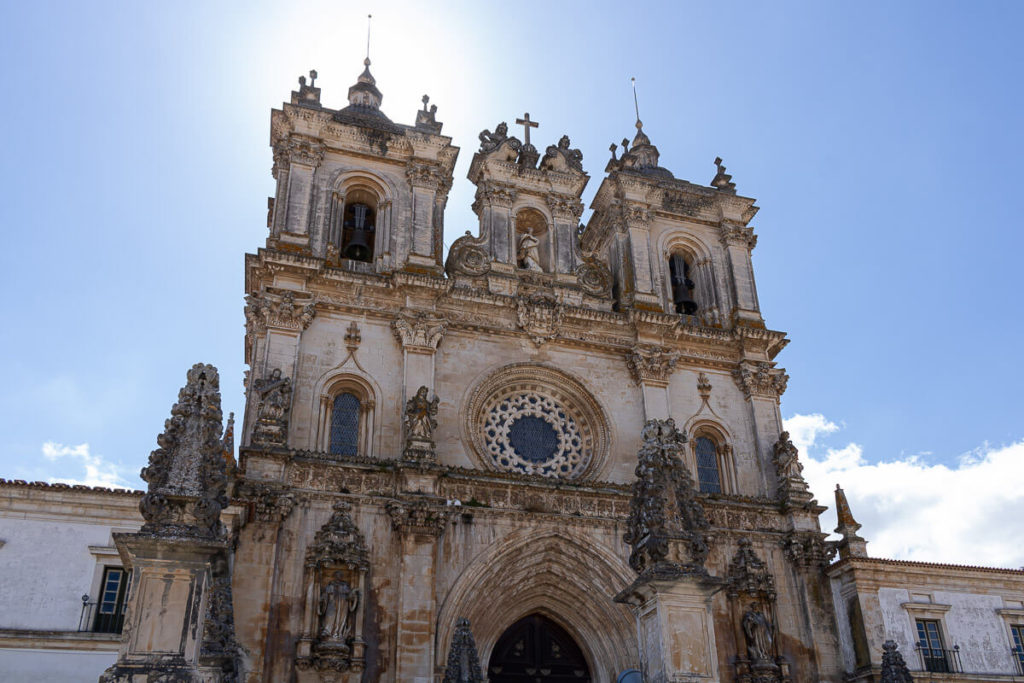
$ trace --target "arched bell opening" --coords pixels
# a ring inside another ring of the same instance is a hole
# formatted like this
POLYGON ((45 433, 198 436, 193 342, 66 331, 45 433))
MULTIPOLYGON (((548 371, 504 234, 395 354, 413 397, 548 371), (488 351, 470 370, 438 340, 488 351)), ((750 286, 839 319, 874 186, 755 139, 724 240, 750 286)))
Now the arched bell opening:
POLYGON ((692 259, 688 259, 684 254, 675 251, 669 258, 669 266, 672 300, 674 311, 679 314, 694 315, 699 308, 694 294, 695 284, 691 277, 692 259))
POLYGON ((532 683, 539 681, 554 683, 588 683, 592 680, 589 667, 581 648, 567 631, 551 619, 539 613, 533 613, 520 619, 510 626, 500 637, 492 650, 487 669, 488 683, 532 683))
POLYGON ((377 197, 372 193, 361 188, 352 190, 345 195, 342 223, 340 252, 343 258, 365 262, 373 262, 377 218, 377 197))

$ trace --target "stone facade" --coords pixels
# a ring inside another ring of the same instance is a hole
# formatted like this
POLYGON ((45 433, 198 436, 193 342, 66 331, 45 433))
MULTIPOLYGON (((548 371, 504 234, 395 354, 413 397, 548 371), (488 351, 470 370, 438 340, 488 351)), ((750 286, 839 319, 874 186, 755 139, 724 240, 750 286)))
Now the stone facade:
MULTIPOLYGON (((752 267, 754 200, 740 195, 719 159, 710 187, 681 180, 659 165, 659 154, 638 120, 634 140, 613 148, 585 226, 581 196, 590 179, 567 134, 540 152, 529 139, 542 134, 526 113, 522 141, 503 123, 483 132, 469 168, 480 230, 457 239, 443 259, 444 209, 457 153, 426 97, 412 127, 388 119, 368 59, 342 110, 324 107, 314 73, 270 119, 276 194, 271 198, 266 245, 245 258, 247 398, 236 465, 222 432, 215 368, 193 367, 144 476, 150 487, 141 501, 144 528, 114 537, 133 585, 119 659, 102 680, 305 681, 432 682, 446 680, 587 680, 607 683, 641 671, 647 681, 837 682, 853 671, 848 634, 831 598, 858 591, 857 563, 869 562, 850 514, 842 542, 829 544, 778 408, 789 377, 774 359, 789 340, 766 326, 759 307, 752 267)), ((883 642, 871 637, 871 662, 880 661, 883 642)))

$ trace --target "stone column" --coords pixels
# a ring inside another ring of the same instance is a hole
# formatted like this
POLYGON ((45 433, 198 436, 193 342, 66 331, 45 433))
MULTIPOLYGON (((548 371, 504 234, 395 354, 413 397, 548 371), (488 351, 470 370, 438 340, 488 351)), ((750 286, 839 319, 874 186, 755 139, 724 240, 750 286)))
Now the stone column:
POLYGON ((289 166, 287 177, 286 204, 282 228, 278 238, 283 242, 309 248, 309 228, 313 190, 314 175, 324 156, 324 145, 317 141, 300 137, 291 137, 287 144, 287 155, 289 166))
POLYGON ((733 372, 734 379, 746 398, 754 430, 754 434, 762 476, 763 493, 768 496, 774 496, 778 488, 772 460, 772 447, 782 429, 782 421, 779 409, 779 401, 786 388, 788 376, 782 368, 775 368, 775 362, 747 360, 743 360, 733 372))
POLYGON ((404 394, 402 398, 402 406, 413 395, 419 387, 425 386, 433 392, 434 386, 434 356, 447 328, 446 320, 441 316, 429 311, 418 311, 411 309, 403 309, 392 324, 395 335, 403 351, 404 394))
POLYGON ((482 231, 481 236, 489 246, 491 258, 498 264, 497 270, 504 272, 513 272, 516 266, 516 244, 511 213, 511 207, 516 197, 516 191, 509 187, 492 182, 481 182, 478 187, 473 207, 479 218, 482 231))
POLYGON ((552 263, 551 272, 561 276, 572 275, 578 265, 575 246, 577 238, 577 228, 584 206, 576 197, 561 195, 548 195, 547 202, 553 218, 554 257, 552 263))
POLYGON ((412 189, 412 233, 410 237, 410 251, 407 262, 402 266, 406 269, 418 272, 440 273, 439 254, 435 253, 435 222, 438 218, 436 207, 437 194, 444 181, 444 174, 440 167, 434 164, 419 162, 410 162, 406 170, 412 189))
POLYGON ((397 538, 401 555, 400 577, 401 581, 397 591, 397 656, 395 680, 411 683, 431 683, 434 679, 435 624, 437 611, 436 598, 436 569, 438 541, 451 519, 451 512, 441 500, 391 501, 386 506, 397 538))
POLYGON ((679 358, 679 354, 659 347, 637 345, 627 357, 627 364, 635 382, 641 388, 642 394, 645 420, 670 418, 671 411, 668 388, 669 379, 679 358))
POLYGON ((751 252, 757 241, 752 229, 736 221, 724 220, 719 225, 721 241, 726 251, 730 268, 735 307, 731 313, 734 321, 749 324, 759 328, 764 326, 758 303, 751 259, 751 252))
POLYGON ((650 243, 650 212, 645 206, 631 205, 624 208, 624 217, 628 236, 629 252, 624 256, 631 262, 634 279, 633 286, 634 294, 633 305, 639 309, 662 311, 662 298, 656 287, 657 278, 653 269, 661 265, 652 261, 652 251, 650 243))

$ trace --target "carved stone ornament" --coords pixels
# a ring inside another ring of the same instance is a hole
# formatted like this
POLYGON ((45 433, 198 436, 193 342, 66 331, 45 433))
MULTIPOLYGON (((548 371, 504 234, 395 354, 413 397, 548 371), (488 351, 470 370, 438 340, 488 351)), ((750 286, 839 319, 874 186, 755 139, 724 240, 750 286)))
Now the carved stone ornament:
POLYGON ((500 122, 493 133, 487 129, 483 130, 479 135, 480 144, 479 153, 493 159, 512 162, 516 160, 523 145, 517 138, 508 136, 508 126, 506 122, 500 122))
POLYGON ((454 508, 427 501, 413 501, 391 500, 386 505, 386 511, 391 519, 393 528, 401 533, 421 536, 438 537, 442 534, 455 513, 454 508))
POLYGON ((220 679, 223 683, 236 680, 239 665, 240 647, 236 639, 234 622, 231 578, 227 558, 220 556, 214 560, 208 606, 204 621, 203 640, 201 650, 201 660, 204 665, 216 665, 225 675, 220 679))
POLYGON ((712 384, 705 373, 701 372, 698 377, 697 385, 698 393, 702 400, 705 401, 709 400, 712 389, 712 384))
POLYGON ((565 314, 565 307, 553 299, 538 295, 526 297, 517 297, 516 302, 517 323, 522 330, 527 333, 533 342, 539 346, 557 337, 561 329, 565 314))
POLYGON ((722 221, 719 227, 720 242, 727 248, 732 245, 741 246, 749 250, 753 250, 756 246, 757 242, 757 237, 754 233, 754 229, 733 221, 722 221))
POLYGON ((790 439, 788 431, 783 431, 780 435, 778 440, 773 446, 773 462, 776 468, 777 482, 777 496, 781 503, 791 505, 804 505, 809 503, 813 498, 801 473, 803 468, 798 459, 798 450, 790 439))
POLYGON ((570 148, 571 143, 568 135, 563 135, 557 145, 548 146, 539 166, 543 170, 552 170, 562 172, 570 172, 583 173, 582 161, 583 155, 579 149, 570 148))
POLYGON ((250 501, 252 506, 252 519, 258 522, 272 524, 281 522, 289 516, 296 504, 295 495, 282 487, 259 482, 247 482, 239 493, 239 498, 250 501))
POLYGON ((666 384, 679 359, 679 354, 659 347, 647 347, 635 346, 626 359, 627 365, 634 380, 638 384, 649 382, 666 384))
POLYGON ((450 276, 458 275, 479 276, 489 272, 491 267, 491 261, 488 253, 482 245, 482 240, 473 237, 468 230, 465 235, 456 240, 449 251, 448 258, 445 264, 445 272, 450 276))
POLYGON ((290 378, 282 377, 281 369, 274 369, 268 377, 254 381, 253 386, 256 398, 257 419, 253 429, 252 442, 253 446, 274 447, 287 447, 288 429, 292 390, 290 378))
POLYGON ((736 554, 731 561, 728 570, 728 593, 733 596, 742 596, 770 601, 774 601, 776 594, 774 578, 763 561, 755 553, 750 540, 744 538, 739 540, 739 546, 736 554))
POLYGON ((426 188, 426 189, 435 190, 446 187, 448 180, 443 170, 438 164, 431 164, 410 162, 406 169, 406 174, 411 184, 415 187, 426 188))
POLYGON ((704 510, 697 501, 692 479, 683 462, 685 438, 671 418, 666 420, 651 419, 645 424, 642 433, 643 443, 638 453, 637 478, 633 484, 629 516, 624 541, 632 548, 628 564, 640 574, 681 575, 686 574, 708 576, 704 564, 709 552, 707 530, 709 526, 704 510))
POLYGON ((739 366, 733 373, 734 379, 746 398, 757 397, 774 398, 777 402, 785 391, 789 377, 782 368, 774 368, 774 363, 761 361, 742 361, 739 366))
POLYGON ((881 679, 882 683, 913 683, 913 678, 908 668, 902 655, 898 650, 898 646, 896 642, 892 640, 886 640, 883 644, 883 651, 881 667, 881 679))
POLYGON ((310 294, 299 294, 289 291, 268 291, 261 293, 254 293, 246 296, 246 306, 244 310, 246 319, 246 333, 249 338, 262 334, 268 327, 287 330, 300 331, 307 328, 316 315, 315 305, 310 294))
POLYGON ((612 281, 612 276, 606 264, 594 257, 584 257, 583 262, 577 268, 575 272, 578 283, 585 293, 595 297, 607 297, 611 295, 612 281))
POLYGON ((420 461, 436 461, 435 444, 433 438, 433 433, 437 426, 436 416, 438 411, 439 398, 435 395, 431 400, 429 396, 429 387, 421 386, 413 397, 407 401, 403 418, 406 440, 403 458, 407 460, 420 461))
POLYGON ((835 545, 824 541, 826 534, 810 531, 794 531, 789 533, 781 543, 784 552, 788 560, 799 567, 807 569, 818 569, 828 565, 837 552, 835 545))
POLYGON ((317 532, 306 554, 306 566, 317 568, 327 566, 339 567, 343 566, 353 569, 367 570, 369 566, 367 547, 363 536, 350 515, 351 505, 345 502, 334 503, 332 517, 317 532))
POLYGON ((425 312, 414 312, 406 310, 401 312, 392 325, 393 330, 398 341, 405 348, 412 347, 431 352, 436 350, 444 335, 447 328, 445 319, 437 315, 425 312))
POLYGON ((142 534, 220 538, 225 534, 219 512, 228 505, 226 466, 221 436, 223 432, 218 373, 212 365, 196 364, 187 372, 187 383, 179 392, 178 400, 171 409, 171 418, 165 422, 165 431, 157 439, 159 448, 151 452, 148 465, 141 471, 141 478, 148 483, 148 490, 140 502, 140 511, 145 521, 142 534))
POLYGON ((482 675, 477 648, 471 631, 469 619, 459 618, 457 623, 448 654, 444 678, 442 683, 483 683, 484 679, 482 675))

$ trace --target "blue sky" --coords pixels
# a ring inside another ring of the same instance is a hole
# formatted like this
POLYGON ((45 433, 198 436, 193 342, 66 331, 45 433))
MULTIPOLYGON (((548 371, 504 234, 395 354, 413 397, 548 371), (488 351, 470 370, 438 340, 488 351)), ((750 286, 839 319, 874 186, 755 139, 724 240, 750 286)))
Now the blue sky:
MULTIPOLYGON (((542 125, 532 134, 540 148, 569 133, 593 178, 583 198, 589 202, 598 185, 610 144, 634 132, 630 77, 636 75, 644 127, 675 176, 707 184, 721 155, 742 194, 759 198, 754 262, 761 307, 769 326, 789 332, 792 342, 778 359, 791 375, 782 413, 802 429, 807 459, 860 448, 859 472, 882 463, 916 463, 905 485, 946 470, 955 489, 966 462, 1000 461, 993 474, 1024 491, 1024 460, 991 455, 1024 452, 1024 370, 1015 353, 1023 330, 1019 258, 1024 244, 1016 208, 1023 171, 1021 3, 379 3, 5 3, 0 10, 0 84, 5 94, 1 217, 6 243, 0 254, 4 285, 0 353, 7 361, 7 389, 0 399, 0 477, 35 479, 65 478, 134 484, 190 365, 201 360, 221 368, 225 410, 241 410, 243 256, 265 240, 266 197, 273 193, 268 111, 287 98, 298 76, 316 67, 326 106, 341 107, 365 55, 365 14, 374 13, 372 59, 386 114, 408 124, 428 92, 448 133, 462 149, 446 217, 446 242, 476 225, 466 173, 479 131, 527 112, 542 125)), ((886 517, 868 494, 847 489, 856 514, 859 501, 881 537, 886 517)), ((996 514, 1024 519, 1024 499, 1010 493, 996 514)), ((990 560, 1024 564, 1020 550, 990 560)), ((897 543, 885 552, 917 557, 897 543)), ((830 503, 829 484, 817 495, 830 503)))

